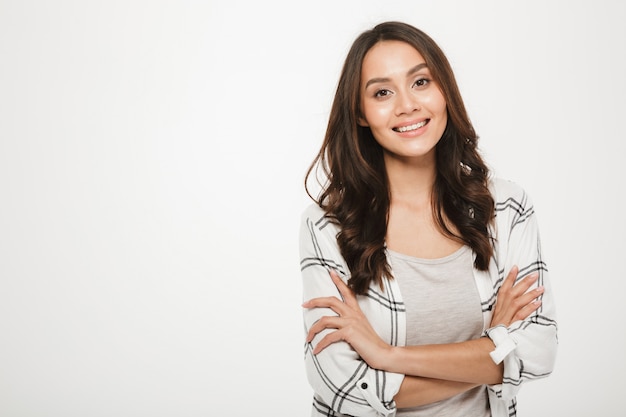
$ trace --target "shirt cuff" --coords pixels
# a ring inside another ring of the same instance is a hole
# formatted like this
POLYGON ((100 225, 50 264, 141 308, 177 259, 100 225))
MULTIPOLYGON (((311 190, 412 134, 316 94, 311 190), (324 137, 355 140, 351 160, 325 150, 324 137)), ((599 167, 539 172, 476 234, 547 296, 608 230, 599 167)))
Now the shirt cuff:
POLYGON ((486 330, 485 333, 492 341, 495 345, 495 349, 489 354, 495 364, 500 364, 508 354, 515 350, 516 346, 516 342, 511 337, 506 327, 502 325, 499 325, 486 330))
POLYGON ((391 403, 392 408, 386 408, 376 394, 376 386, 366 379, 368 378, 363 378, 357 382, 358 389, 361 393, 365 399, 370 405, 380 416, 389 417, 394 417, 396 414, 395 402, 391 403))

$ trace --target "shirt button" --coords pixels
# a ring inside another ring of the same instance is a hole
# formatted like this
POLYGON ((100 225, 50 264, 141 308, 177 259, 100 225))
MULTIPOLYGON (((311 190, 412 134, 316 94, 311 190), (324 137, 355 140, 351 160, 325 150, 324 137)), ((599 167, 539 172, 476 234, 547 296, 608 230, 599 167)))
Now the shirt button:
POLYGON ((368 388, 368 384, 364 382, 361 384, 361 388, 363 389, 367 389, 368 388))

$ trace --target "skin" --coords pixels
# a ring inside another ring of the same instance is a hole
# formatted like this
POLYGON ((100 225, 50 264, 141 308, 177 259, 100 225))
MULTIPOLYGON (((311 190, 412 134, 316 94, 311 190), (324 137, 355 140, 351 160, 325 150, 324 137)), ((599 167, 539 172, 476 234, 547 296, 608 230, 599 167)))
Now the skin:
POLYGON ((385 149, 386 161, 402 164, 414 164, 419 161, 432 162, 434 157, 434 148, 444 132, 447 122, 447 115, 445 98, 432 78, 429 69, 420 53, 408 44, 398 41, 382 41, 373 46, 365 56, 362 68, 361 93, 361 116, 358 122, 363 126, 369 127, 378 143, 385 149), (421 127, 404 132, 397 130, 421 123, 421 127))
POLYGON ((361 124, 370 128, 376 140, 384 148, 384 158, 391 191, 390 214, 386 239, 388 247, 398 252, 422 258, 438 258, 454 253, 462 244, 443 235, 435 225, 431 208, 431 191, 436 175, 435 148, 445 129, 447 122, 447 108, 445 99, 429 70, 422 55, 410 45, 399 41, 382 41, 371 48, 366 55, 362 66, 361 109, 362 113, 361 124), (398 128, 414 126, 418 123, 426 123, 422 128, 399 133, 398 128))
MULTIPOLYGON (((430 73, 421 54, 407 43, 396 41, 381 41, 371 48, 366 55, 362 67, 360 125, 369 127, 378 143, 382 146, 391 195, 386 243, 389 249, 420 258, 440 258, 448 255, 460 248, 461 243, 446 236, 436 227, 432 214, 431 192, 436 175, 435 147, 442 135, 447 122, 446 100, 430 73), (408 126, 412 127, 407 131, 400 131, 408 126)), ((488 354, 495 349, 492 341, 485 337, 460 343, 399 347, 390 345, 380 338, 360 309, 356 297, 334 271, 330 271, 330 276, 343 298, 329 297, 317 298, 303 303, 304 308, 330 308, 338 315, 323 317, 311 327, 307 336, 307 342, 311 342, 316 334, 325 329, 336 329, 320 340, 313 350, 315 355, 331 344, 342 341, 349 343, 371 367, 406 375, 395 400, 399 408, 418 406, 448 398, 482 384, 502 383, 503 366, 495 364, 488 354)), ((529 289, 538 279, 534 273, 515 282, 519 271, 514 266, 499 291, 490 326, 501 324, 506 325, 525 318, 540 306, 538 299, 544 288, 529 289)))

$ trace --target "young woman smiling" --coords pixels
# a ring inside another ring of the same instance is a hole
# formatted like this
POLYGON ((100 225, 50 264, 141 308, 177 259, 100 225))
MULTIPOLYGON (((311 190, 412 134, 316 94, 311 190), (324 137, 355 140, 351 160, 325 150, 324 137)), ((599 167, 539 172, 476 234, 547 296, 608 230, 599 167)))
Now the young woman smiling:
POLYGON ((522 383, 551 374, 557 346, 555 311, 533 206, 526 192, 515 184, 491 176, 477 149, 477 137, 465 110, 451 67, 437 44, 422 31, 401 22, 385 22, 359 35, 350 49, 341 74, 322 148, 307 173, 307 180, 320 169, 326 179, 321 193, 303 213, 300 242, 306 336, 305 359, 308 379, 314 391, 312 415, 337 416, 428 416, 447 415, 491 417, 516 416, 516 394, 522 383))

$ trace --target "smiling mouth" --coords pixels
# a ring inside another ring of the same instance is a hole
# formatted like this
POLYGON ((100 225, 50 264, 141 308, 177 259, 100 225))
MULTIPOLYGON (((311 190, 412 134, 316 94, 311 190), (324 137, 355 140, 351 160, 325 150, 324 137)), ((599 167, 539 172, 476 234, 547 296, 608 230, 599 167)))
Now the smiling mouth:
POLYGON ((407 132, 411 131, 416 130, 426 125, 430 120, 431 119, 429 119, 424 120, 424 121, 407 126, 393 128, 394 131, 401 133, 407 132))

